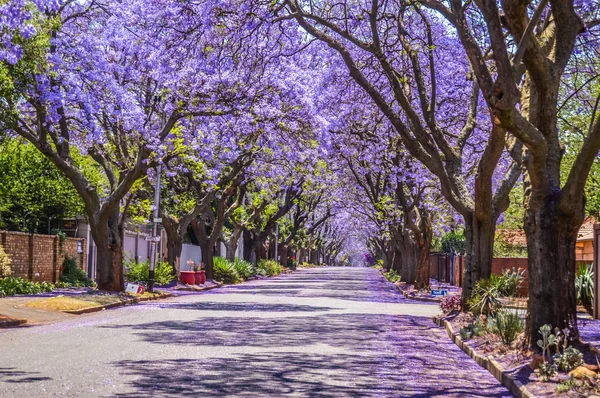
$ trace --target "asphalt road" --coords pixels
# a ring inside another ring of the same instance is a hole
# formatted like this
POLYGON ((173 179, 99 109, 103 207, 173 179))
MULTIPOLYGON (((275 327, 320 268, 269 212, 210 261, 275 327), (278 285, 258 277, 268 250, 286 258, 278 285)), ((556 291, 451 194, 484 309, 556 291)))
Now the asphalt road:
POLYGON ((478 366, 444 336, 444 331, 432 325, 431 316, 437 313, 437 306, 405 300, 376 270, 361 268, 324 268, 300 271, 290 275, 163 301, 90 314, 48 325, 0 331, 0 397, 130 397, 169 396, 228 397, 233 396, 272 397, 431 397, 435 396, 478 397, 512 397, 488 372, 478 366))

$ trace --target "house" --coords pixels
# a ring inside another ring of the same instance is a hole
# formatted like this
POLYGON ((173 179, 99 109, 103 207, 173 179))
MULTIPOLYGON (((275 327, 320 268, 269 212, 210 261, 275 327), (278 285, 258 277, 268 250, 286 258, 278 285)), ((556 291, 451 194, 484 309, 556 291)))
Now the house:
MULTIPOLYGON (((587 217, 579 229, 576 246, 576 261, 581 262, 592 263, 594 256, 594 249, 593 245, 594 237, 594 224, 598 222, 595 217, 587 217)), ((507 247, 510 248, 526 247, 527 243, 525 232, 521 230, 505 230, 499 229, 496 234, 496 238, 502 240, 507 247)))
POLYGON ((593 217, 588 217, 581 226, 579 230, 576 247, 576 261, 583 261, 589 263, 593 263, 594 259, 594 249, 593 245, 594 239, 594 224, 598 221, 593 217))

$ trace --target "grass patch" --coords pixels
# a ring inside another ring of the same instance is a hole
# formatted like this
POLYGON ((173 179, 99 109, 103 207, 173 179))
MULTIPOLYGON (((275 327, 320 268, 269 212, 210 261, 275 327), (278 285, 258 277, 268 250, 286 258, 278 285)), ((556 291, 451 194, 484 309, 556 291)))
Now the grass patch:
POLYGON ((25 304, 26 307, 50 311, 56 311, 79 310, 94 307, 100 305, 101 303, 89 300, 84 300, 77 298, 62 296, 55 297, 31 301, 25 304))
POLYGON ((77 297, 59 296, 31 301, 25 304, 26 307, 50 311, 72 311, 85 309, 102 305, 107 305, 122 302, 126 302, 134 298, 151 298, 160 297, 165 294, 161 292, 155 292, 153 293, 145 292, 142 294, 127 293, 115 294, 95 293, 78 295, 77 297))

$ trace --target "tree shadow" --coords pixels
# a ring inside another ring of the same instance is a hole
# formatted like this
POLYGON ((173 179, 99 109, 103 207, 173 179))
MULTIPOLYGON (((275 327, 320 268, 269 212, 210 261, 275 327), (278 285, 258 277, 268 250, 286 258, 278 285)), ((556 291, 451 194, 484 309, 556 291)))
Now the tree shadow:
POLYGON ((164 309, 178 309, 200 311, 218 311, 251 312, 317 312, 334 310, 330 307, 326 307, 309 305, 285 304, 272 304, 250 303, 232 303, 210 302, 199 302, 189 303, 176 302, 172 303, 158 303, 153 306, 164 309))
POLYGON ((0 382, 9 383, 31 383, 52 380, 50 377, 40 376, 35 376, 41 374, 38 372, 33 372, 17 370, 16 368, 12 367, 0 367, 0 382))
POLYGON ((121 361, 114 364, 134 380, 129 383, 130 391, 116 394, 120 397, 173 396, 202 396, 219 397, 244 396, 261 397, 265 396, 328 397, 387 397, 396 396, 422 398, 439 396, 450 397, 507 397, 511 395, 503 388, 480 379, 475 383, 465 383, 464 374, 459 371, 450 372, 442 367, 433 367, 417 356, 423 367, 414 370, 416 374, 397 367, 387 359, 374 356, 358 356, 346 354, 335 354, 325 355, 290 352, 280 353, 243 354, 225 358, 213 358, 193 360, 171 359, 160 361, 121 361))
POLYGON ((434 333, 435 327, 428 318, 390 315, 350 314, 328 314, 319 315, 293 316, 285 318, 219 317, 200 318, 193 321, 171 321, 115 326, 110 327, 130 329, 132 333, 146 342, 174 347, 188 346, 229 347, 227 357, 211 357, 200 360, 122 361, 114 365, 135 379, 129 384, 133 391, 118 396, 141 397, 152 393, 162 396, 274 396, 293 395, 302 397, 399 396, 421 397, 440 396, 506 397, 511 396, 488 372, 478 366, 441 333, 434 333))
POLYGON ((437 305, 436 303, 418 301, 405 298, 399 291, 382 276, 377 273, 363 280, 359 279, 357 275, 338 276, 336 272, 319 272, 312 274, 310 278, 306 274, 294 275, 287 275, 285 279, 272 280, 267 284, 248 284, 230 287, 213 293, 219 295, 241 293, 246 294, 251 293, 255 295, 270 297, 285 296, 307 298, 329 298, 359 302, 437 305))
MULTIPOLYGON (((264 396, 333 397, 380 397, 397 396, 421 398, 437 396, 472 397, 508 397, 513 396, 484 369, 480 367, 458 348, 426 317, 405 316, 379 313, 376 306, 370 306, 372 313, 340 312, 345 310, 319 306, 278 304, 197 302, 191 303, 179 302, 173 308, 197 310, 197 319, 173 320, 102 327, 124 329, 144 342, 173 348, 174 353, 200 346, 214 348, 213 354, 201 359, 187 359, 167 358, 159 361, 147 360, 127 360, 113 363, 131 380, 120 397, 170 396, 255 397, 264 396), (225 311, 218 317, 205 315, 210 310, 225 311)), ((272 297, 335 299, 354 301, 408 304, 415 301, 406 299, 377 272, 357 272, 319 271, 272 279, 268 284, 252 283, 212 292, 216 295, 239 294, 272 297)))

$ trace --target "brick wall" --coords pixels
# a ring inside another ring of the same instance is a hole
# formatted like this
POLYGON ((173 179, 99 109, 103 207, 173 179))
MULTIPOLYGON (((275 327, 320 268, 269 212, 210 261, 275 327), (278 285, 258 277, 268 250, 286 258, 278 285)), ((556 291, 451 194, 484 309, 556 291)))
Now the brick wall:
POLYGON ((58 236, 48 235, 31 234, 16 232, 0 231, 0 246, 2 246, 12 262, 11 268, 13 276, 20 277, 36 281, 57 282, 60 276, 63 261, 65 255, 75 258, 80 268, 85 269, 86 248, 85 239, 75 238, 68 238, 63 242, 62 249, 58 236), (78 253, 78 241, 82 241, 81 246, 84 253, 78 253))
POLYGON ((505 269, 510 269, 514 268, 517 269, 525 270, 524 275, 524 280, 519 290, 519 294, 522 296, 527 296, 528 292, 528 274, 527 270, 528 264, 527 258, 493 258, 492 263, 492 274, 501 275, 505 269))
MULTIPOLYGON (((519 268, 525 270, 524 274, 525 278, 521 286, 519 294, 526 296, 527 294, 528 279, 527 272, 527 258, 493 258, 492 263, 492 274, 501 275, 505 269, 519 268)), ((437 280, 449 281, 448 274, 450 271, 450 256, 445 254, 436 253, 430 255, 430 277, 437 280)), ((464 256, 455 256, 455 286, 462 286, 462 275, 464 271, 464 256)))

